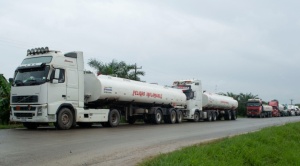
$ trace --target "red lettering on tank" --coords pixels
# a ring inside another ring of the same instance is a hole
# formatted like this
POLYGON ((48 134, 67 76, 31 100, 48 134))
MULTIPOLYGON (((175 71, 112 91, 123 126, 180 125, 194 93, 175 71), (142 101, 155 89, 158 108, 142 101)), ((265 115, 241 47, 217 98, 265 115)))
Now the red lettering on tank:
POLYGON ((162 100, 162 94, 148 92, 140 91, 133 90, 133 96, 141 96, 139 97, 145 96, 149 98, 161 98, 162 100))
POLYGON ((221 101, 221 103, 225 104, 229 104, 229 102, 225 101, 221 101))

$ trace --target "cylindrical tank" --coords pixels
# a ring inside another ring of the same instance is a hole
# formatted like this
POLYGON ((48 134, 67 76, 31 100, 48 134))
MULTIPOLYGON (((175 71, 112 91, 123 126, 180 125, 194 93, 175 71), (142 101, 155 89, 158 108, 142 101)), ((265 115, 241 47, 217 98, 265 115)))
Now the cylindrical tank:
POLYGON ((262 105, 263 109, 263 111, 269 112, 273 111, 273 107, 268 105, 262 105))
POLYGON ((231 97, 225 96, 220 95, 212 93, 204 92, 202 96, 202 107, 206 109, 208 108, 221 109, 236 109, 238 106, 238 102, 231 97))
POLYGON ((112 100, 124 102, 143 103, 168 104, 172 104, 174 106, 181 106, 186 105, 186 97, 182 90, 161 86, 159 85, 136 81, 126 79, 103 75, 96 77, 94 74, 90 73, 85 75, 85 103, 93 102, 99 100, 112 100))
POLYGON ((278 105, 278 110, 281 111, 283 111, 284 110, 284 106, 281 104, 278 105))

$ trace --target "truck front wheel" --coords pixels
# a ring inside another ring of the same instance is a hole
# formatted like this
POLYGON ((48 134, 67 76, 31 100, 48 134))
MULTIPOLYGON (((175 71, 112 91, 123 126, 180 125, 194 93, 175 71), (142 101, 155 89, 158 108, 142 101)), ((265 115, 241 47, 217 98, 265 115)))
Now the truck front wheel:
POLYGON ((199 112, 195 112, 194 115, 194 119, 193 120, 194 122, 198 122, 200 120, 200 116, 199 112))
POLYGON ((57 116, 57 122, 55 123, 55 127, 58 129, 62 130, 66 130, 71 128, 73 124, 73 120, 74 120, 72 111, 68 108, 64 107, 65 108, 61 108, 57 116))

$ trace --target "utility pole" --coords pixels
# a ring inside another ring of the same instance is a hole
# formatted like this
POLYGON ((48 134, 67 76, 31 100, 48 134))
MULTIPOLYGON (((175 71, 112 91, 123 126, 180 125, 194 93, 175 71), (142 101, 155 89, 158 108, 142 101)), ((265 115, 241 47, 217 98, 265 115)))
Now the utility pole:
POLYGON ((290 99, 291 101, 291 105, 293 105, 293 102, 292 104, 293 100, 294 99, 290 99))
POLYGON ((142 66, 138 67, 137 66, 136 62, 135 65, 135 80, 137 80, 137 69, 142 69, 142 66))

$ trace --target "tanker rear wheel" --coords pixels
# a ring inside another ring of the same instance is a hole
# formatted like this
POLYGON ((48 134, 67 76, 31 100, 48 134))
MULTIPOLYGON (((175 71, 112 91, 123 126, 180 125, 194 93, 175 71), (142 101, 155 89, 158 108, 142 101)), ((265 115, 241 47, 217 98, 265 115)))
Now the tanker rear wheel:
POLYGON ((209 111, 207 113, 207 119, 206 120, 210 122, 211 120, 212 122, 213 116, 213 112, 209 111))
POLYGON ((230 110, 226 110, 225 112, 225 116, 224 119, 227 120, 231 120, 231 111, 230 110))
POLYGON ((234 111, 231 111, 231 120, 236 120, 237 118, 237 116, 236 111, 232 110, 234 111))
POLYGON ((155 124, 160 124, 162 121, 162 112, 160 110, 156 110, 155 113, 154 115, 153 113, 152 122, 155 124))
POLYGON ((213 111, 212 114, 212 121, 216 121, 217 119, 217 112, 213 111))

